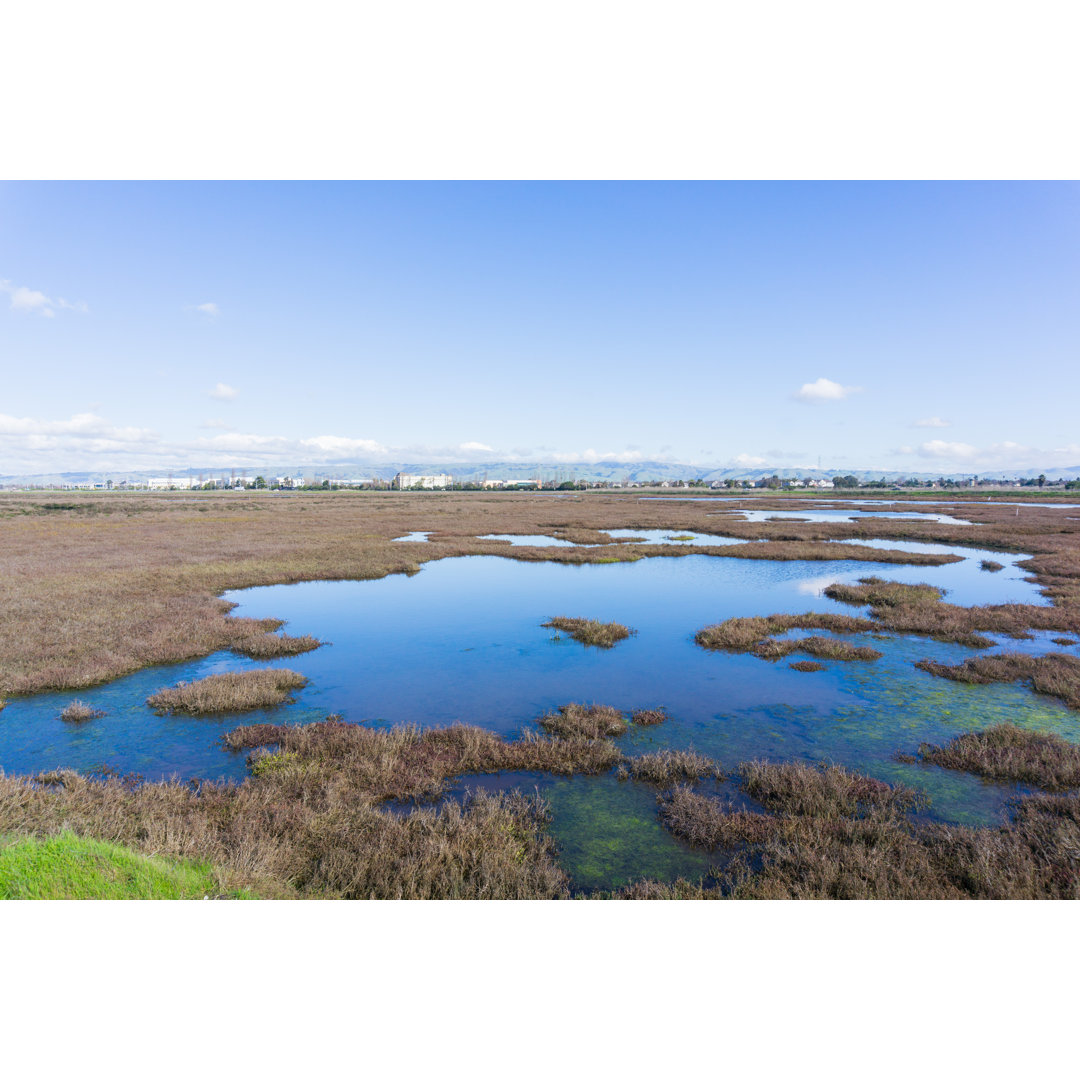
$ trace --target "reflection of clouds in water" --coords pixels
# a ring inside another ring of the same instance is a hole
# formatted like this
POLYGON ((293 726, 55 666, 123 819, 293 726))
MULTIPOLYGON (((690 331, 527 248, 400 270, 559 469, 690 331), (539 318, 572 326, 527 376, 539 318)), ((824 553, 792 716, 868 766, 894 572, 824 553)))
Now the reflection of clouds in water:
POLYGON ((821 596, 825 587, 838 582, 846 582, 853 579, 853 575, 833 574, 833 575, 817 577, 804 580, 797 583, 796 588, 797 592, 804 595, 821 596))

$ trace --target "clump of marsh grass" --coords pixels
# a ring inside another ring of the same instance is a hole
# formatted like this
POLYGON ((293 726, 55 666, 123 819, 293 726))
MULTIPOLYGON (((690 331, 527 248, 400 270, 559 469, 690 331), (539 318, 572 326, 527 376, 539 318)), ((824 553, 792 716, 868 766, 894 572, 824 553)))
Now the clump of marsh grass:
POLYGON ((325 643, 311 635, 292 636, 281 634, 266 634, 241 641, 233 647, 233 651, 254 659, 263 660, 301 654, 319 648, 325 643))
MULTIPOLYGON (((459 724, 422 731, 407 725, 385 730, 329 719, 323 722, 303 725, 254 724, 235 728, 221 738, 226 747, 236 750, 276 747, 279 757, 260 767, 262 777, 273 774, 283 779, 294 767, 304 774, 291 776, 306 790, 321 780, 337 783, 334 778, 376 800, 436 797, 442 792, 447 778, 470 773, 492 773, 506 771, 542 771, 568 775, 608 771, 622 756, 611 741, 574 734, 564 737, 544 737, 528 731, 512 742, 484 729, 459 724)), ((252 756, 252 764, 266 762, 268 756, 252 756)))
POLYGON ((682 780, 697 780, 711 777, 720 780, 724 779, 718 764, 710 758, 692 751, 678 751, 667 749, 625 759, 617 768, 617 775, 620 780, 632 779, 663 786, 682 780))
POLYGON ((1041 656, 1015 653, 1002 653, 990 656, 972 657, 956 665, 948 665, 926 659, 916 662, 914 666, 933 675, 960 682, 983 684, 998 682, 1025 681, 1037 692, 1057 697, 1073 708, 1080 709, 1080 658, 1060 653, 1048 653, 1041 656))
POLYGON ((199 714, 246 711, 280 704, 290 699, 290 691, 306 686, 308 679, 299 673, 288 669, 262 669, 250 671, 233 672, 210 676, 193 682, 182 682, 173 687, 160 690, 147 698, 147 704, 160 712, 175 712, 199 714))
POLYGON ((611 706, 570 703, 559 707, 556 712, 547 714, 538 719, 539 725, 559 738, 581 738, 593 740, 623 734, 627 729, 627 721, 623 713, 611 706))
POLYGON ((825 665, 814 661, 797 661, 789 663, 788 667, 801 672, 814 672, 827 669, 825 665))
POLYGON ((855 646, 846 641, 820 636, 805 637, 781 640, 766 638, 756 644, 750 651, 760 659, 777 660, 796 652, 803 652, 820 658, 844 661, 872 661, 880 658, 884 653, 869 646, 855 646))
POLYGON ((762 659, 777 660, 796 652, 803 652, 819 658, 847 661, 868 661, 880 658, 884 654, 868 646, 854 646, 848 642, 818 635, 777 641, 777 636, 793 629, 818 629, 839 633, 860 633, 876 629, 878 625, 869 620, 830 613, 808 613, 798 615, 773 615, 761 617, 736 617, 698 631, 694 641, 708 649, 752 653, 762 659))
POLYGON ((634 724, 640 726, 654 726, 664 722, 669 718, 665 707, 659 707, 651 709, 636 709, 631 711, 631 719, 634 724))
POLYGON ((892 786, 882 781, 851 772, 843 766, 822 764, 817 767, 800 763, 777 763, 766 761, 752 761, 739 766, 739 776, 743 787, 748 794, 772 811, 827 820, 842 817, 858 816, 871 810, 903 813, 922 805, 923 797, 917 791, 901 786, 892 786))
POLYGON ((105 712, 77 699, 64 706, 59 715, 60 719, 70 723, 81 723, 104 716, 105 712))
POLYGON ((583 644, 605 648, 610 648, 618 642, 636 634, 636 631, 616 622, 605 623, 591 619, 557 616, 543 623, 542 626, 562 631, 583 644))
POLYGON ((694 846, 710 849, 723 848, 729 849, 751 844, 761 844, 774 835, 780 826, 779 820, 771 815, 747 812, 722 803, 718 798, 701 795, 683 784, 658 797, 660 821, 675 835, 694 846))
POLYGON ((918 760, 951 769, 973 773, 993 780, 1029 784, 1050 791, 1059 791, 1080 786, 1080 747, 1056 735, 1028 731, 1004 722, 979 732, 963 733, 941 746, 922 743, 918 752, 918 760))
POLYGON ((906 584, 873 577, 861 578, 858 585, 835 583, 825 588, 824 595, 841 602, 856 605, 868 605, 874 608, 888 608, 919 604, 939 604, 944 592, 938 587, 926 584, 906 584))
MULTIPOLYGON (((1054 637, 1050 639, 1054 643, 1063 646, 1071 646, 1079 643, 1072 638, 1062 637, 1054 637)), ((0 703, 0 708, 2 708, 2 703, 0 703)))
POLYGON ((993 572, 997 572, 1004 569, 1004 565, 996 561, 984 559, 980 561, 980 569, 984 571, 993 572))
POLYGON ((731 618, 721 623, 706 627, 696 633, 695 640, 703 648, 741 652, 752 651, 756 645, 767 639, 794 629, 821 630, 837 633, 861 633, 875 630, 879 627, 871 620, 830 613, 808 612, 800 615, 779 615, 740 617, 731 618))

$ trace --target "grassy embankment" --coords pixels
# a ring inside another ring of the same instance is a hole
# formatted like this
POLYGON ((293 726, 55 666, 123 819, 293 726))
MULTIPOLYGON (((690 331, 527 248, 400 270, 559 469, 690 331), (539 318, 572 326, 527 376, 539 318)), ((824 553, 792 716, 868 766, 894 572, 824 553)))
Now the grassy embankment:
POLYGON ((242 890, 223 895, 213 869, 207 865, 143 854, 118 845, 62 832, 43 839, 28 837, 0 837, 0 900, 19 899, 45 900, 54 899, 169 899, 250 898, 250 894, 242 890))

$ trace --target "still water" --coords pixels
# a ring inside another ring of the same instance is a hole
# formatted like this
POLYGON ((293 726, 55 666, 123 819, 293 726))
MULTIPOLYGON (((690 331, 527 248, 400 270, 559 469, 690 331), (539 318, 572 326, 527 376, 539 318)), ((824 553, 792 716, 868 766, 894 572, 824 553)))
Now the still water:
MULTIPOLYGON (((229 592, 238 616, 285 618, 289 634, 312 633, 331 645, 273 664, 299 670, 311 680, 291 704, 249 714, 203 718, 157 716, 144 704, 148 693, 182 680, 266 665, 224 652, 185 664, 145 670, 91 690, 13 699, 0 715, 0 765, 11 775, 63 766, 86 770, 102 764, 154 780, 168 776, 241 779, 246 774, 245 757, 220 748, 220 735, 241 722, 309 722, 333 713, 374 725, 471 723, 513 736, 545 712, 570 701, 607 703, 625 709, 665 706, 671 719, 661 726, 630 730, 619 742, 628 754, 665 747, 694 749, 716 757, 727 770, 753 757, 839 762, 886 780, 906 782, 928 791, 933 818, 973 824, 997 822, 1014 790, 935 768, 897 764, 893 753, 1004 720, 1077 739, 1078 716, 1062 705, 1015 685, 967 686, 932 677, 911 665, 925 656, 957 663, 973 651, 916 637, 866 635, 851 639, 885 652, 873 663, 828 663, 824 672, 804 673, 748 655, 705 652, 693 642, 695 630, 731 616, 806 611, 858 611, 823 596, 826 584, 868 576, 941 585, 952 603, 1046 602, 1015 563, 1024 557, 881 540, 881 546, 957 551, 965 561, 940 567, 911 567, 859 562, 776 562, 693 555, 594 566, 523 562, 492 556, 445 559, 424 564, 419 574, 359 582, 314 582, 229 592), (541 626, 553 614, 621 621, 638 633, 610 650, 589 648, 541 626), (56 714, 76 696, 107 714, 79 726, 66 725, 56 714), (980 571, 978 561, 991 556, 1007 567, 997 574, 980 571)), ((656 821, 654 789, 610 776, 563 778, 531 774, 461 779, 459 791, 471 786, 537 788, 549 802, 564 864, 578 888, 613 887, 640 876, 701 876, 707 860, 674 840, 656 821)), ((1040 650, 1057 648, 1040 635, 1029 642, 1004 644, 1040 650)))

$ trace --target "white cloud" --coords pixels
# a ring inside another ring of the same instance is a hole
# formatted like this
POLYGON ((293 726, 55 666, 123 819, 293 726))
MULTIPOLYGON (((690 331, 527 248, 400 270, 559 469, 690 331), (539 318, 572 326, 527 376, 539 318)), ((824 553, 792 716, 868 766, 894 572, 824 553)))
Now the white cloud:
POLYGON ((209 396, 219 400, 230 400, 235 399, 238 395, 237 389, 219 381, 212 390, 208 392, 209 396))
POLYGON ((207 302, 192 306, 192 310, 202 313, 212 318, 220 315, 220 310, 217 304, 213 302, 207 302))
POLYGON ((950 422, 936 416, 918 420, 910 426, 921 428, 944 428, 950 426, 950 422))
POLYGON ((941 440, 933 440, 923 443, 917 448, 920 456, 931 458, 947 458, 957 460, 965 460, 975 457, 979 452, 975 446, 961 442, 949 442, 941 440))
POLYGON ((743 453, 736 455, 733 459, 733 463, 742 466, 762 466, 766 464, 767 459, 763 457, 759 457, 743 453))
POLYGON ((861 391, 862 387, 846 386, 825 378, 819 378, 815 382, 804 384, 793 396, 798 400, 811 403, 842 400, 850 395, 861 391))
POLYGON ((494 452, 492 447, 479 442, 467 442, 460 444, 460 450, 467 452, 494 452))
POLYGON ((337 459, 353 456, 373 455, 382 456, 388 453, 388 448, 374 440, 326 435, 299 440, 299 445, 309 451, 313 450, 337 459))
POLYGON ((6 292, 10 297, 10 309, 35 314, 48 318, 54 318, 57 311, 70 311, 86 314, 89 310, 88 305, 83 301, 72 303, 61 297, 54 300, 40 291, 30 289, 24 286, 15 286, 7 279, 0 281, 0 292, 6 292))
POLYGON ((107 439, 112 441, 137 442, 158 438, 155 432, 148 429, 130 427, 124 428, 115 427, 102 417, 92 413, 81 413, 61 421, 50 421, 24 417, 20 418, 0 413, 0 436, 60 437, 82 439, 107 439))
POLYGON ((1080 444, 1069 444, 1051 449, 1033 447, 1007 440, 982 447, 958 441, 930 440, 916 447, 902 446, 897 451, 900 455, 913 456, 934 462, 937 467, 968 472, 1006 472, 1050 468, 1080 468, 1080 444))

